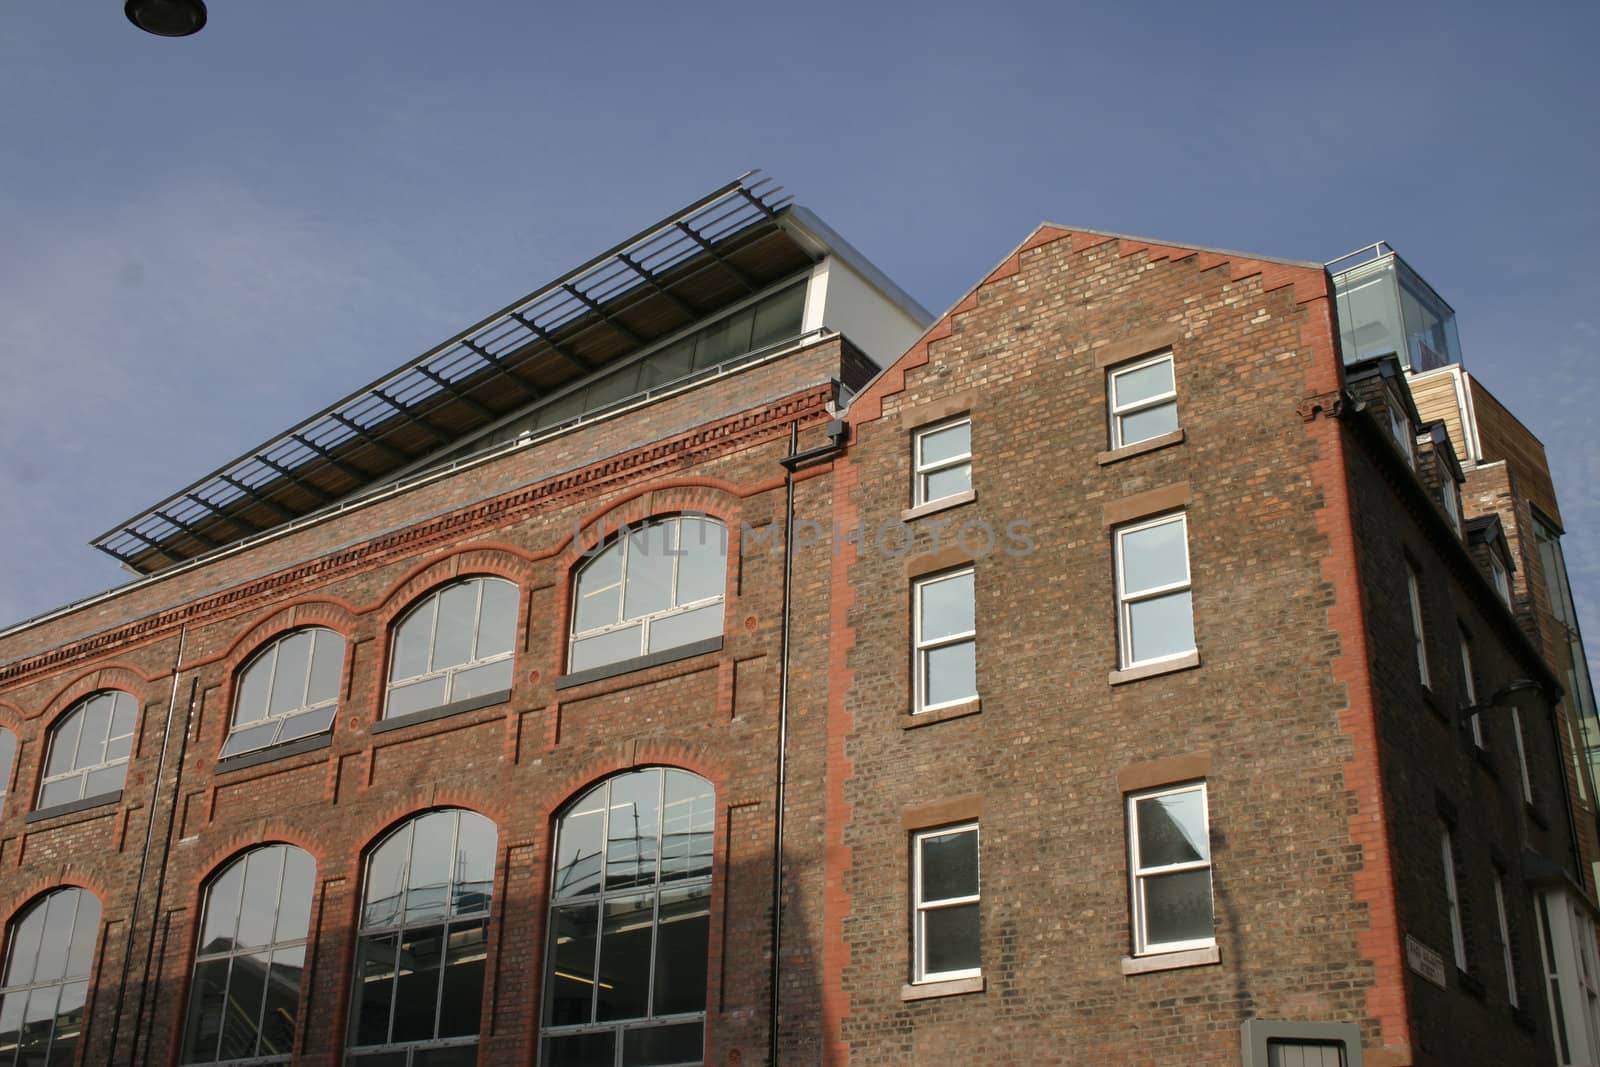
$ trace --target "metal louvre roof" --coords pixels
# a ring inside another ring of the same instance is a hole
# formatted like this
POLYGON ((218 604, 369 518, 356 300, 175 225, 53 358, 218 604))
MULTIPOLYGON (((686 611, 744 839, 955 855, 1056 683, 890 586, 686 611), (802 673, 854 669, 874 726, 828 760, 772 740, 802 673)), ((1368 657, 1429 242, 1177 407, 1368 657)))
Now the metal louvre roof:
POLYGON ((780 223, 791 202, 779 186, 751 171, 534 292, 94 539, 91 544, 145 575, 310 514, 416 464, 454 442, 817 261, 820 252, 780 223))

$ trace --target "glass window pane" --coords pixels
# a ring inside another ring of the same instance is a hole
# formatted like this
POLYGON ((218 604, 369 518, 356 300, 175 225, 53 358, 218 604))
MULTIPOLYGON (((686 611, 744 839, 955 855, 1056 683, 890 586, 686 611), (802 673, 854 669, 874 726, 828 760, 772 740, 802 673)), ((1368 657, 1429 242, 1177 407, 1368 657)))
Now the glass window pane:
POLYGON ((727 533, 722 523, 691 517, 680 519, 677 604, 684 604, 723 594, 726 582, 727 533))
POLYGON ((943 428, 922 433, 917 437, 920 448, 919 465, 925 467, 968 454, 971 450, 970 440, 971 424, 966 421, 943 428))
POLYGON ((272 954, 261 1028, 259 1055, 288 1055, 292 1053, 301 979, 305 965, 305 946, 277 950, 272 954))
POLYGON ((614 540, 586 562, 579 575, 577 591, 580 598, 593 595, 603 589, 620 583, 622 570, 623 544, 622 540, 614 540))
POLYGON ((444 918, 447 906, 447 892, 456 857, 455 836, 458 814, 454 811, 429 812, 413 821, 413 839, 405 909, 405 922, 444 918))
POLYGON ((508 658, 459 672, 452 677, 449 698, 453 702, 510 689, 512 685, 513 659, 508 658))
POLYGON ((28 995, 18 1047, 20 1053, 17 1062, 21 1067, 43 1067, 52 1030, 55 1022, 56 1008, 59 998, 59 987, 51 986, 34 990, 28 995))
POLYGON ((1136 801, 1139 863, 1142 869, 1181 863, 1207 861, 1209 854, 1203 799, 1199 790, 1193 790, 1169 795, 1144 798, 1136 801))
POLYGON ((1135 663, 1190 651, 1195 648, 1190 591, 1183 591, 1128 605, 1132 633, 1132 655, 1135 663))
POLYGON ((356 991, 351 1026, 352 1044, 359 1045, 381 1044, 387 1041, 393 991, 396 936, 392 934, 379 937, 362 937, 358 943, 354 972, 356 991))
POLYGON ((229 1059, 256 1055, 259 1021, 265 996, 270 960, 268 953, 234 956, 224 1011, 225 1017, 219 1050, 219 1059, 229 1059))
POLYGON ((657 1016, 706 1010, 707 952, 710 915, 710 886, 702 885, 664 890, 660 895, 656 953, 653 1015, 657 1016))
POLYGON ((113 737, 108 741, 105 754, 106 761, 110 762, 127 759, 131 755, 132 737, 125 735, 120 737, 113 737))
POLYGON ((615 1055, 614 1046, 615 1032, 578 1034, 546 1038, 541 1063, 546 1067, 592 1067, 614 1063, 615 1055))
POLYGON ((972 632, 975 628, 974 587, 974 574, 969 572, 943 579, 925 582, 920 585, 920 600, 921 614, 920 639, 924 642, 959 633, 972 632))
POLYGON ((658 1026, 624 1031, 623 1067, 653 1067, 701 1062, 703 1055, 703 1022, 697 1021, 669 1026, 658 1026))
POLYGON ((80 891, 53 892, 45 901, 45 917, 43 934, 38 951, 34 982, 60 981, 66 974, 67 960, 80 891))
POLYGON ((1211 878, 1209 868, 1141 878, 1140 883, 1144 898, 1144 912, 1147 943, 1153 944, 1209 938, 1214 932, 1212 913, 1211 878))
POLYGON ((307 704, 316 704, 337 699, 343 666, 345 643, 343 637, 328 629, 319 629, 314 632, 314 646, 310 682, 307 695, 307 704))
POLYGON ((84 798, 93 798, 116 792, 122 788, 126 777, 126 763, 122 762, 113 766, 90 772, 84 780, 84 798))
POLYGON ((219 755, 225 757, 256 750, 275 742, 282 727, 281 723, 275 719, 262 724, 236 731, 230 735, 219 755))
POLYGON ((106 696, 98 696, 91 699, 85 706, 81 715, 81 731, 78 739, 73 766, 81 768, 94 765, 103 761, 106 741, 111 725, 111 700, 106 696))
POLYGON ((137 714, 137 704, 133 697, 120 691, 113 694, 112 718, 109 736, 113 739, 132 735, 135 731, 137 714))
POLYGON ((594 974, 598 904, 558 905, 551 911, 550 956, 545 1023, 550 1026, 586 1024, 592 1021, 591 999, 594 991, 594 974))
POLYGON ((1185 538, 1185 524, 1180 518, 1120 535, 1120 545, 1124 592, 1133 593, 1146 589, 1188 581, 1185 538))
POLYGON ((476 1043, 436 1048, 417 1049, 411 1059, 410 1067, 477 1067, 479 1061, 476 1043))
POLYGON ((270 945, 276 923, 277 896, 281 877, 284 850, 280 848, 263 848, 252 852, 245 858, 245 871, 237 939, 238 945, 243 948, 260 948, 270 945))
POLYGON ((9 950, 10 954, 4 981, 7 986, 31 984, 34 979, 40 943, 45 927, 45 918, 49 900, 47 896, 30 907, 21 920, 14 925, 9 950))
POLYGON ((459 825, 454 868, 454 886, 450 912, 454 915, 474 914, 489 909, 493 888, 493 881, 497 850, 497 830, 493 822, 483 816, 464 811, 459 813, 459 825))
POLYGON ((234 724, 241 725, 256 722, 266 715, 269 690, 273 668, 276 658, 276 647, 270 647, 265 652, 257 656, 240 676, 238 694, 235 705, 234 724))
POLYGON ((574 628, 575 632, 581 632, 620 621, 621 584, 613 584, 594 593, 579 593, 576 608, 574 628))
POLYGON ((925 679, 925 703, 932 705, 976 697, 975 642, 970 640, 924 651, 925 679))
POLYGON ((444 706, 447 678, 442 676, 397 687, 390 690, 385 713, 387 719, 444 706))
POLYGON ((429 648, 433 624, 437 609, 437 598, 430 598, 407 615, 396 631, 390 676, 391 680, 402 680, 426 673, 429 669, 429 648))
POLYGON ((439 613, 435 633, 431 668, 437 670, 470 660, 475 628, 480 582, 469 581, 445 588, 439 595, 439 613))
POLYGON ((70 1067, 74 1064, 83 1026, 84 1009, 87 997, 87 982, 78 982, 63 986, 58 1006, 54 1033, 50 1051, 50 1067, 70 1067))
POLYGON ((301 631, 281 639, 278 644, 277 662, 268 707, 268 715, 276 715, 304 706, 313 638, 309 632, 301 631))
POLYGON ((612 780, 607 837, 606 886, 607 890, 652 884, 656 877, 656 850, 659 832, 659 791, 661 784, 660 771, 624 775, 612 780))
POLYGON ((281 942, 303 939, 308 935, 309 919, 315 883, 315 862, 307 852, 291 846, 279 846, 284 851, 284 869, 275 940, 281 942))
POLYGON ((971 829, 947 833, 924 835, 919 838, 922 868, 921 900, 925 903, 951 898, 977 895, 979 890, 978 871, 978 834, 971 829))
POLYGON ((514 643, 519 590, 513 583, 497 579, 484 579, 475 658, 481 659, 512 651, 514 643))
POLYGON ((980 966, 979 941, 979 904, 972 903, 930 910, 923 913, 924 929, 924 973, 929 974, 974 969, 980 966))
POLYGON ((629 534, 628 541, 625 580, 624 617, 630 619, 669 608, 672 603, 672 581, 675 547, 673 539, 676 523, 670 521, 653 524, 629 534))
POLYGON ((642 626, 636 625, 573 642, 569 670, 574 672, 638 657, 643 654, 642 643, 642 626))
POLYGON ((1173 391, 1173 363, 1169 358, 1154 363, 1114 374, 1115 405, 1120 408, 1173 391))
POLYGON ((723 633, 724 604, 718 602, 692 610, 662 617, 652 620, 649 626, 649 643, 648 652, 652 653, 719 636, 723 633))
POLYGON ((1123 445, 1132 444, 1174 431, 1178 428, 1177 406, 1175 402, 1157 405, 1143 410, 1119 417, 1121 431, 1119 443, 1123 445))
POLYGON ((16 1047, 20 1033, 27 999, 26 993, 13 993, 0 997, 0 1058, 9 1058, 10 1051, 16 1047))
POLYGON ((700 369, 716 364, 749 351, 754 316, 753 308, 746 308, 699 331, 695 359, 695 368, 700 369))
POLYGON ((67 963, 65 975, 68 979, 88 977, 92 966, 94 945, 97 937, 101 911, 99 901, 93 894, 79 890, 74 890, 77 900, 77 915, 68 949, 67 963))
POLYGON ((662 882, 710 874, 714 817, 714 794, 709 784, 695 775, 670 769, 665 771, 665 803, 663 811, 661 876, 662 882))
POLYGON ((41 809, 72 802, 82 798, 83 778, 73 777, 46 784, 41 790, 39 804, 41 809))
POLYGON ((937 501, 972 489, 970 463, 962 463, 923 475, 923 502, 937 501))
POLYGON ((83 713, 81 709, 70 713, 56 726, 51 735, 51 748, 45 771, 47 777, 71 770, 74 766, 74 760, 83 719, 83 713))
POLYGON ((755 306, 754 327, 751 344, 754 350, 799 335, 802 326, 806 288, 803 283, 788 288, 765 298, 755 306))
POLYGON ((640 387, 645 388, 675 380, 691 372, 695 343, 694 336, 690 335, 648 356, 641 366, 640 387))
POLYGON ((603 903, 603 923, 597 990, 596 1021, 602 1021, 645 1017, 648 1013, 648 1001, 653 923, 654 893, 643 893, 609 899, 603 903))
POLYGON ((223 873, 212 882, 208 893, 204 920, 198 951, 202 954, 227 951, 233 947, 244 871, 244 863, 236 861, 226 868, 223 873))
POLYGON ((323 707, 288 717, 281 722, 278 741, 284 742, 318 734, 328 731, 338 710, 335 705, 328 705, 323 707))
POLYGON ((584 799, 575 810, 561 820, 558 833, 554 894, 558 900, 596 891, 599 887, 601 855, 601 840, 605 792, 602 788, 584 799))
POLYGON ((396 1041, 422 1040, 436 1037, 436 1017, 440 972, 443 956, 445 928, 441 926, 431 926, 406 931, 401 940, 392 1039, 396 1041))
POLYGON ((3 803, 5 795, 10 786, 16 748, 16 736, 10 731, 0 726, 0 810, 3 810, 3 803))
POLYGON ((449 932, 438 1028, 438 1037, 468 1036, 477 1034, 482 1006, 487 944, 487 919, 479 922, 453 926, 449 932))
POLYGON ((366 928, 389 924, 399 918, 405 885, 404 880, 410 850, 412 823, 406 823, 396 830, 376 848, 370 857, 364 891, 364 909, 361 925, 366 928))

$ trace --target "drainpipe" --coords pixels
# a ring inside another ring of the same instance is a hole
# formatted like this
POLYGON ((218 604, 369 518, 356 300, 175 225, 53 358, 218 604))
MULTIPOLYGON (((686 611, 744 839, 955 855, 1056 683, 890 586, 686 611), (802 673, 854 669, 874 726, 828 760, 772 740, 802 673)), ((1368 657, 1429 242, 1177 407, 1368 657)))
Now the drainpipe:
MULTIPOLYGON (((174 662, 169 704, 156 773, 152 782, 145 838, 129 917, 122 969, 113 1010, 113 1019, 107 1065, 115 1064, 128 982, 130 975, 138 917, 149 868, 162 781, 166 770, 188 628, 185 622, 180 628, 178 648, 174 662)), ((158 922, 152 918, 150 944, 134 1022, 134 1046, 138 1037, 138 1015, 142 1014, 158 922)), ((173 813, 169 813, 168 831, 164 839, 156 890, 156 912, 158 916, 160 899, 160 881, 164 875, 170 844, 170 833, 173 813)), ((183 744, 179 753, 180 775, 175 775, 173 794, 174 812, 180 785, 181 764, 188 737, 188 718, 186 714, 183 744)), ((191 683, 190 706, 192 710, 195 686, 191 683)), ((138 1062, 134 1055, 129 1062, 138 1062)))
POLYGON ((802 466, 843 454, 848 436, 848 424, 836 419, 827 424, 829 443, 801 452, 797 451, 799 424, 792 422, 788 455, 779 461, 785 469, 785 519, 783 541, 782 626, 779 666, 780 690, 778 736, 775 779, 771 937, 769 1054, 768 1067, 777 1067, 779 1044, 783 868, 783 852, 785 815, 793 571, 793 537, 795 521, 795 471, 802 466))

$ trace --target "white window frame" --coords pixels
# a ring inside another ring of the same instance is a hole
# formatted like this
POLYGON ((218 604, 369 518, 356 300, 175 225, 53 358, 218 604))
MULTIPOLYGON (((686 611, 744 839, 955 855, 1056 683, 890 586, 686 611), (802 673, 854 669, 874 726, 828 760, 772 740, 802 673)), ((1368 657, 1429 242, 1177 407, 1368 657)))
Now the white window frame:
POLYGON ((1600 1058, 1600 959, 1596 958, 1596 928, 1584 905, 1562 890, 1549 890, 1535 894, 1535 914, 1539 929, 1540 956, 1549 994, 1548 1001, 1559 1064, 1591 1064, 1600 1058))
POLYGON ((1441 857, 1443 868, 1443 879, 1449 918, 1454 961, 1458 970, 1465 972, 1468 967, 1459 893, 1456 876, 1454 852, 1450 830, 1446 827, 1441 830, 1441 857))
POLYGON ((1187 542, 1187 518, 1184 510, 1115 528, 1114 534, 1115 576, 1118 608, 1119 652, 1120 664, 1123 669, 1182 658, 1196 651, 1193 622, 1192 571, 1187 542), (1124 540, 1129 535, 1170 523, 1179 523, 1183 534, 1184 580, 1129 592, 1126 588, 1124 540), (1188 649, 1143 660, 1134 660, 1133 648, 1132 605, 1184 591, 1191 593, 1191 637, 1188 649))
MULTIPOLYGON (((230 718, 230 729, 220 754, 222 758, 258 751, 279 744, 286 728, 295 721, 312 717, 314 713, 338 706, 343 688, 344 668, 349 645, 345 637, 329 627, 311 626, 290 631, 277 636, 255 652, 235 677, 234 705, 230 718), (282 645, 300 634, 310 635, 311 648, 307 656, 305 678, 300 687, 304 695, 317 666, 317 636, 321 631, 330 634, 338 640, 339 668, 332 697, 303 704, 274 714, 269 711, 260 718, 242 724, 237 721, 245 678, 268 654, 274 658, 268 671, 264 699, 268 708, 276 679, 282 645), (236 738, 270 724, 277 726, 269 740, 230 749, 236 738)), ((325 728, 295 735, 290 741, 321 735, 331 730, 336 711, 325 728)))
MULTIPOLYGON (((1467 707, 1474 707, 1478 705, 1470 643, 1465 630, 1458 631, 1461 667, 1463 679, 1463 688, 1467 707)), ((1486 749, 1487 745, 1481 722, 1481 714, 1475 711, 1470 718, 1470 728, 1475 746, 1479 749, 1486 749)))
POLYGON ((1489 553, 1491 576, 1494 587, 1508 607, 1512 604, 1512 593, 1508 571, 1498 554, 1491 545, 1489 553))
POLYGON ((913 505, 918 507, 959 496, 960 492, 930 498, 927 494, 927 479, 931 475, 962 466, 968 468, 968 487, 970 492, 973 454, 971 444, 971 415, 963 415, 918 428, 914 433, 913 444, 913 505), (923 460, 923 440, 932 434, 952 429, 963 424, 968 428, 968 445, 967 452, 929 463, 923 460))
POLYGON ((1499 936, 1501 944, 1507 991, 1507 1000, 1511 1007, 1515 1008, 1519 1006, 1519 999, 1516 975, 1503 886, 1504 875, 1496 869, 1493 882, 1499 936))
POLYGON ((443 698, 436 707, 447 707, 458 699, 455 695, 457 676, 486 665, 514 659, 516 652, 516 633, 520 614, 521 589, 518 584, 500 576, 478 574, 450 581, 436 587, 415 601, 391 626, 388 653, 391 661, 385 688, 384 719, 397 719, 428 712, 427 708, 395 714, 390 711, 395 691, 438 678, 445 679, 443 698), (434 613, 429 628, 426 646, 430 659, 437 639, 440 600, 449 589, 474 583, 478 586, 470 632, 471 636, 469 658, 461 662, 447 665, 402 678, 393 678, 394 664, 401 629, 411 621, 416 613, 431 603, 434 613), (501 582, 511 587, 515 597, 512 618, 511 649, 484 657, 477 657, 477 647, 482 637, 482 610, 485 590, 488 583, 501 582))
POLYGON ((1215 899, 1213 885, 1211 905, 1213 935, 1204 938, 1165 942, 1151 942, 1148 937, 1143 888, 1144 879, 1195 870, 1213 871, 1210 846, 1208 783, 1202 780, 1144 790, 1126 794, 1126 812, 1130 882, 1130 902, 1135 956, 1156 955, 1215 946, 1215 899), (1138 802, 1196 791, 1200 797, 1205 833, 1206 859, 1146 868, 1141 864, 1137 811, 1138 802))
MULTIPOLYGON (((68 720, 86 715, 88 704, 102 697, 111 697, 112 705, 108 715, 106 736, 100 741, 102 754, 109 749, 113 742, 128 739, 128 754, 90 764, 74 765, 63 771, 43 777, 39 784, 37 809, 43 810, 81 801, 110 797, 126 786, 126 769, 116 789, 93 794, 86 794, 88 778, 96 772, 118 766, 125 767, 130 763, 133 745, 139 730, 140 703, 133 695, 122 690, 109 689, 98 691, 76 702, 68 712, 56 720, 49 728, 47 748, 42 768, 47 771, 68 720), (43 803, 45 792, 51 785, 76 778, 79 782, 78 796, 70 800, 57 800, 47 805, 43 803), (128 734, 113 734, 117 704, 122 698, 132 703, 131 727, 128 734)), ((73 736, 74 758, 80 745, 79 736, 76 732, 73 736)))
POLYGON ((948 981, 981 976, 982 966, 949 971, 931 972, 926 970, 927 940, 925 929, 925 917, 928 912, 968 904, 979 904, 981 897, 981 841, 978 821, 916 830, 912 836, 912 870, 914 965, 913 984, 948 981), (922 899, 923 870, 922 843, 925 838, 939 837, 966 832, 973 833, 979 853, 979 893, 970 895, 926 901, 922 899))
POLYGON ((1440 501, 1452 528, 1459 538, 1462 532, 1461 511, 1458 486, 1451 471, 1441 453, 1437 460, 1437 469, 1440 482, 1440 501))
POLYGON ((1107 401, 1109 417, 1111 446, 1113 450, 1153 439, 1160 434, 1128 440, 1124 435, 1122 421, 1127 416, 1170 404, 1176 413, 1177 403, 1175 365, 1172 352, 1168 350, 1109 369, 1107 373, 1107 401), (1171 365, 1173 386, 1170 390, 1154 396, 1126 404, 1119 403, 1117 399, 1117 381, 1120 376, 1154 366, 1164 362, 1171 365))
POLYGON ((1417 565, 1407 558, 1406 563, 1409 602, 1415 649, 1416 662, 1419 680, 1424 687, 1431 688, 1431 680, 1426 647, 1425 628, 1420 589, 1420 580, 1417 565))
POLYGON ((1403 455, 1408 466, 1415 467, 1415 436, 1410 418, 1396 389, 1390 389, 1387 407, 1389 428, 1397 447, 1403 455))
POLYGON ((914 711, 918 713, 967 704, 979 697, 975 687, 974 693, 931 704, 927 702, 927 654, 932 651, 962 644, 976 644, 976 593, 975 568, 971 565, 954 570, 941 572, 914 579, 912 611, 913 643, 914 711), (922 635, 923 599, 924 590, 933 585, 962 577, 972 577, 974 629, 925 640, 922 635))

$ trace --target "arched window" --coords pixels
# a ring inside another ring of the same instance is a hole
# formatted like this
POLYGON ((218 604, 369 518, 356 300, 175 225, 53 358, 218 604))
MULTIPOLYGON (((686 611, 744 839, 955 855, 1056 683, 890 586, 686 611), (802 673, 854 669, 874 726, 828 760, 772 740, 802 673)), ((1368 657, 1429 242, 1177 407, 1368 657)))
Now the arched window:
POLYGON ((301 978, 304 968, 316 864, 306 852, 293 846, 274 844, 255 849, 229 863, 209 882, 203 910, 182 1057, 183 1064, 241 1063, 262 1064, 289 1063, 294 1039, 301 978))
POLYGON ((345 639, 333 630, 318 627, 296 631, 279 638, 254 655, 239 675, 231 731, 220 755, 226 757, 325 732, 330 728, 336 714, 345 649, 345 639))
POLYGON ((4 813, 5 800, 9 790, 14 763, 17 744, 15 734, 8 729, 0 727, 0 816, 4 813))
POLYGON ((419 815, 390 832, 369 854, 366 862, 349 1037, 350 1063, 384 1067, 452 1067, 475 1064, 487 948, 487 934, 498 834, 491 820, 466 810, 446 809, 419 815))
POLYGON ((694 774, 671 768, 650 768, 617 775, 592 789, 567 808, 557 822, 549 933, 545 967, 541 1063, 546 1067, 588 1067, 602 1064, 699 1063, 703 1055, 715 795, 712 785, 694 774))
POLYGON ((568 672, 579 672, 722 635, 727 549, 726 527, 716 520, 693 515, 665 519, 626 531, 582 566, 576 578, 568 672))
POLYGON ((395 627, 386 714, 387 719, 426 710, 511 688, 518 589, 513 583, 498 578, 478 577, 454 583, 433 592, 409 610, 395 627))
POLYGON ((43 781, 40 789, 38 807, 42 809, 115 793, 123 787, 137 716, 137 703, 130 694, 119 691, 104 691, 85 698, 51 727, 43 781))
POLYGON ((79 888, 60 888, 47 894, 28 907, 12 925, 8 942, 4 975, 0 983, 0 1058, 19 1065, 72 1064, 78 1048, 101 908, 96 896, 79 888))

